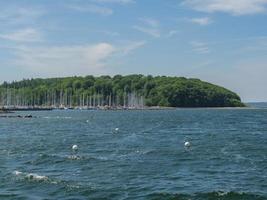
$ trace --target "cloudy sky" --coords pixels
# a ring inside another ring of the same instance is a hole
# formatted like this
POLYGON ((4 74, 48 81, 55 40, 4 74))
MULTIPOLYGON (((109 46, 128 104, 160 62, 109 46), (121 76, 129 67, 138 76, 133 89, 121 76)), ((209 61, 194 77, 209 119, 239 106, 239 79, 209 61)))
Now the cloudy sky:
POLYGON ((244 101, 267 101, 267 0, 55 0, 10 0, 0 2, 0 82, 37 77, 52 77, 82 75, 102 75, 129 74, 136 73, 158 75, 181 76, 199 78, 228 88, 238 93, 244 101))

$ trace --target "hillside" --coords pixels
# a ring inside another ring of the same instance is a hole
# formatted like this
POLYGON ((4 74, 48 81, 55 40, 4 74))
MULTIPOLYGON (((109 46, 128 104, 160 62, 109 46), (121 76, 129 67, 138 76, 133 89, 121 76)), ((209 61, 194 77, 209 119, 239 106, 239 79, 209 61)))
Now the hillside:
POLYGON ((69 107, 78 106, 125 106, 129 107, 148 106, 183 107, 240 107, 244 106, 237 94, 222 87, 196 79, 189 79, 181 77, 152 76, 134 75, 125 76, 117 75, 113 77, 107 76, 93 77, 95 76, 38 79, 25 80, 9 83, 5 82, 0 87, 0 106, 7 106, 65 106, 69 107))

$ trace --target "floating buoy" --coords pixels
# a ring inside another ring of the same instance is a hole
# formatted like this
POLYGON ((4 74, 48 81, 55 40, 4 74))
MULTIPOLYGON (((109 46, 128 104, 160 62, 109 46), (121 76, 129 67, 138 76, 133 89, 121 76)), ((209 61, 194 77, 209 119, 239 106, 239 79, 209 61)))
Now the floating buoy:
POLYGON ((89 123, 89 120, 86 120, 87 123, 89 123))
POLYGON ((72 150, 77 151, 78 150, 78 146, 77 145, 73 145, 72 148, 72 150))
POLYGON ((115 131, 118 132, 119 130, 119 128, 115 128, 115 131))
POLYGON ((184 143, 184 145, 187 149, 188 148, 191 146, 191 143, 187 141, 187 142, 184 143))
POLYGON ((24 174, 22 172, 18 171, 14 171, 13 173, 18 176, 24 174))

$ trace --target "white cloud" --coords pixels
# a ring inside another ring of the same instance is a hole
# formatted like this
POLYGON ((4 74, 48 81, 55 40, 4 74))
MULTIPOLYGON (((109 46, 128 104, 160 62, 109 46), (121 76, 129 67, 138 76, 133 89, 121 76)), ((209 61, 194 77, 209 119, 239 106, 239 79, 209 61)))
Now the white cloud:
POLYGON ((0 38, 3 39, 19 42, 38 42, 42 41, 42 37, 40 32, 32 28, 25 28, 27 29, 18 30, 18 31, 6 34, 0 34, 0 38))
POLYGON ((205 26, 211 24, 213 21, 208 17, 204 17, 202 18, 193 18, 189 19, 190 22, 203 26, 205 26))
POLYGON ((143 47, 146 43, 146 41, 139 41, 135 42, 131 42, 125 46, 121 49, 122 54, 124 54, 124 55, 128 54, 137 49, 143 47))
POLYGON ((154 37, 157 38, 161 36, 159 35, 161 35, 159 30, 158 29, 148 28, 150 27, 137 26, 133 26, 133 28, 139 31, 154 37))
POLYGON ((159 26, 160 26, 160 22, 154 19, 150 18, 141 18, 138 20, 142 22, 142 25, 137 25, 133 26, 134 29, 149 35, 153 37, 158 38, 161 36, 161 32, 159 26))
POLYGON ((108 67, 112 67, 112 63, 117 59, 122 60, 123 58, 137 49, 140 48, 146 44, 146 41, 129 41, 122 44, 115 45, 108 43, 100 43, 92 45, 57 46, 44 46, 40 47, 32 46, 24 46, 20 45, 11 47, 1 46, 0 47, 6 49, 14 55, 7 63, 8 66, 14 66, 18 68, 22 71, 26 71, 35 76, 67 76, 91 74, 103 74, 109 71, 108 67))
POLYGON ((110 57, 116 50, 114 46, 110 44, 106 43, 98 43, 100 44, 82 46, 42 47, 18 47, 15 53, 15 58, 13 62, 14 65, 21 67, 32 72, 37 72, 41 74, 52 75, 72 75, 93 74, 101 71, 106 63, 106 59, 110 57))
POLYGON ((193 49, 192 50, 197 53, 200 54, 206 54, 210 52, 210 50, 206 43, 198 42, 194 41, 190 43, 193 49))
POLYGON ((224 12, 229 13, 233 15, 239 15, 254 14, 261 13, 266 11, 266 8, 267 0, 185 0, 182 4, 189 6, 198 11, 211 13, 216 12, 224 12))
POLYGON ((73 10, 81 12, 87 12, 95 14, 99 14, 105 16, 111 15, 113 14, 113 10, 109 8, 101 6, 91 4, 87 4, 85 5, 68 5, 67 7, 73 10))
POLYGON ((33 23, 40 17, 45 13, 45 10, 39 7, 26 7, 28 8, 23 7, 13 6, 8 6, 10 7, 6 7, 0 8, 0 22, 6 24, 21 24, 28 23, 26 24, 33 23))

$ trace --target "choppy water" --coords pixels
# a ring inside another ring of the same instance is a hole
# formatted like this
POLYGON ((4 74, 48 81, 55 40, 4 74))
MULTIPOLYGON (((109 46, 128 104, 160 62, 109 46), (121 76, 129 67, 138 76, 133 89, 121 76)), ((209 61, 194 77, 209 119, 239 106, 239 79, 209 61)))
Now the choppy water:
POLYGON ((0 118, 0 199, 149 199, 214 200, 232 200, 236 199, 247 200, 260 200, 267 199, 267 109, 180 109, 165 111, 64 111, 36 112, 31 114, 39 118, 27 119, 0 118), (73 144, 77 144, 80 148, 77 154, 70 149, 73 144), (190 149, 184 149, 184 141, 190 141, 192 145, 190 149), (118 127, 119 131, 114 130, 118 127))

